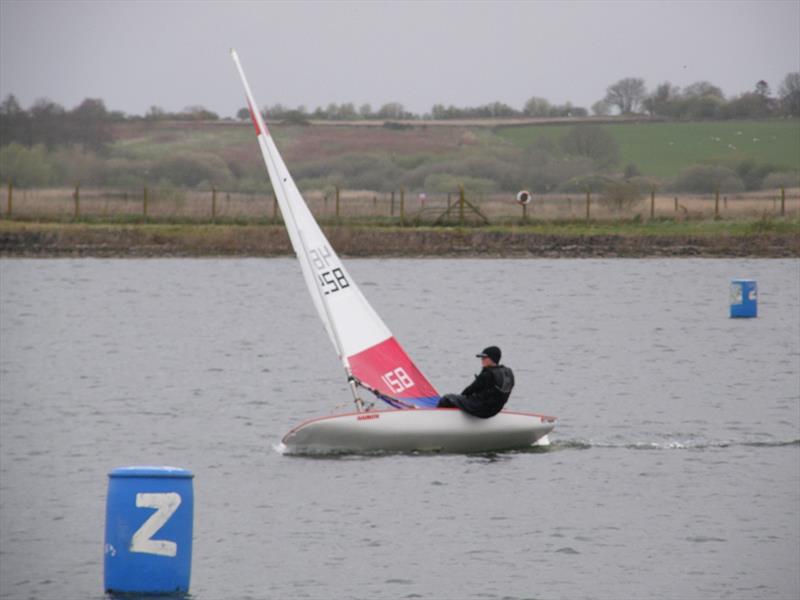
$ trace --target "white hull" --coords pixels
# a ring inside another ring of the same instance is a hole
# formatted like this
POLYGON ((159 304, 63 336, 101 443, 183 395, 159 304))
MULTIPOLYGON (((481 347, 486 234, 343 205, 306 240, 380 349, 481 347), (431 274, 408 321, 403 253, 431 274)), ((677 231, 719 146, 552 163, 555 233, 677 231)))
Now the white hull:
POLYGON ((292 429, 283 437, 281 450, 291 453, 404 452, 430 452, 467 453, 519 449, 548 444, 547 435, 555 426, 555 418, 536 414, 509 412, 504 411, 489 419, 482 419, 471 416, 458 409, 415 409, 376 411, 336 415, 309 420, 292 429))

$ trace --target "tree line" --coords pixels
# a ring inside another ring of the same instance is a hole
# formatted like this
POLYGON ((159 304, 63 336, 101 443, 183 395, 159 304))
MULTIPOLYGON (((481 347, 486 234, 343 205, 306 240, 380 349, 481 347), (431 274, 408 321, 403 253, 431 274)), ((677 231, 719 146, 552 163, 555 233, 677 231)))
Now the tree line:
MULTIPOLYGON (((781 117, 800 117, 800 71, 786 74, 775 95, 766 81, 759 80, 752 90, 727 99, 720 88, 707 81, 699 81, 682 89, 666 81, 648 92, 643 79, 634 77, 625 78, 609 86, 604 97, 592 106, 592 113, 597 116, 608 116, 613 112, 623 115, 646 115, 671 119, 727 119, 781 117)), ((87 98, 70 111, 48 99, 37 99, 27 110, 22 107, 14 95, 10 93, 0 104, 0 146, 15 143, 28 147, 41 144, 48 148, 77 145, 91 151, 102 152, 113 142, 112 123, 136 121, 153 122, 171 120, 196 121, 215 121, 220 119, 219 115, 199 105, 189 106, 179 112, 169 112, 153 105, 143 116, 126 114, 120 111, 109 111, 101 99, 87 98)), ((429 113, 421 115, 409 111, 399 102, 389 102, 374 110, 368 102, 357 107, 352 103, 330 104, 310 112, 303 106, 292 108, 277 104, 265 108, 264 112, 270 119, 299 124, 314 120, 378 120, 391 121, 437 119, 483 119, 525 117, 585 117, 590 113, 586 108, 566 103, 562 105, 552 104, 544 98, 533 96, 519 110, 500 101, 472 107, 435 104, 429 113)), ((249 118, 248 109, 242 107, 235 116, 242 121, 249 118)))
POLYGON ((652 92, 648 92, 643 79, 632 77, 622 79, 608 87, 604 98, 593 105, 593 112, 597 115, 608 115, 614 108, 622 115, 639 114, 676 119, 727 119, 781 117, 800 117, 800 71, 787 74, 780 84, 776 95, 772 94, 769 84, 764 80, 757 81, 752 90, 727 99, 720 88, 707 81, 696 82, 682 89, 667 82, 660 83, 652 92))

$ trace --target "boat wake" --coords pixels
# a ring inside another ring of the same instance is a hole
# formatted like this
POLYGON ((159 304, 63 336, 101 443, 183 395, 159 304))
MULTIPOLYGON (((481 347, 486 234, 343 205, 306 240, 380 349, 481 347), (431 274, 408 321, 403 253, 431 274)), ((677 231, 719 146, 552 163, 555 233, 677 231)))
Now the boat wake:
POLYGON ((749 441, 745 440, 713 441, 670 440, 659 442, 608 442, 589 440, 575 439, 573 440, 554 440, 546 450, 552 451, 565 450, 585 450, 597 448, 606 449, 653 450, 694 450, 740 448, 771 448, 791 446, 800 446, 800 439, 769 441, 749 441))

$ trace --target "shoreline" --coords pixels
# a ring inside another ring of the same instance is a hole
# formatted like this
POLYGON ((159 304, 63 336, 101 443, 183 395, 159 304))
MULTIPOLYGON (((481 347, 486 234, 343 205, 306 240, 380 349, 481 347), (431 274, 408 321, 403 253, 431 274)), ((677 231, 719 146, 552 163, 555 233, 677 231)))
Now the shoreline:
MULTIPOLYGON (((649 230, 644 225, 599 226, 558 226, 486 228, 404 228, 350 225, 327 226, 322 228, 339 255, 358 257, 541 257, 545 258, 662 257, 748 257, 781 258, 800 257, 800 230, 797 226, 761 231, 755 227, 743 231, 699 230, 695 227, 670 225, 649 230)), ((149 223, 137 224, 49 223, 45 222, 1 221, 0 226, 0 257, 215 257, 220 256, 265 257, 289 256, 293 254, 287 233, 282 225, 178 224, 149 223)))

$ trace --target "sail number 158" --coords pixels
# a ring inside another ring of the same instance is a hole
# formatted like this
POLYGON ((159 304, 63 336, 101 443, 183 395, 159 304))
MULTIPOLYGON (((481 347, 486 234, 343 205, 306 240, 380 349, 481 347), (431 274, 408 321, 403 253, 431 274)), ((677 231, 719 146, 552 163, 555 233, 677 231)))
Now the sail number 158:
POLYGON ((309 256, 314 267, 319 271, 318 277, 323 291, 325 295, 342 290, 350 286, 348 279, 340 267, 330 269, 330 264, 328 259, 332 257, 331 251, 324 245, 317 248, 309 249, 309 256))
POLYGON ((405 390, 414 386, 414 382, 413 381, 402 367, 399 367, 382 375, 382 380, 390 389, 394 393, 401 393, 405 390))

